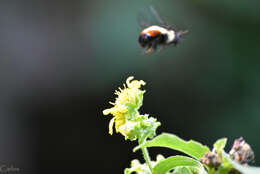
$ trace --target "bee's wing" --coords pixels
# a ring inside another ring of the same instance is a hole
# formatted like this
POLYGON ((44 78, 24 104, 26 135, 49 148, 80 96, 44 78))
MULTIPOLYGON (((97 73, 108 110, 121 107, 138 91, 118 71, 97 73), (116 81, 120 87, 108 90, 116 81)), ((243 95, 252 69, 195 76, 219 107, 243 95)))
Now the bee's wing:
POLYGON ((138 14, 137 18, 139 25, 143 28, 145 28, 152 25, 158 25, 162 26, 166 25, 164 21, 161 18, 156 10, 150 5, 151 6, 141 9, 140 10, 138 14))
POLYGON ((139 24, 142 28, 146 28, 152 25, 153 23, 151 19, 144 9, 143 9, 139 11, 137 18, 139 24))
POLYGON ((168 29, 175 30, 177 29, 171 26, 162 19, 158 12, 154 7, 150 5, 149 7, 151 12, 155 18, 157 22, 158 24, 159 22, 159 25, 168 29))
POLYGON ((149 7, 149 8, 151 12, 157 21, 160 25, 166 25, 166 24, 162 19, 159 14, 151 4, 149 7))

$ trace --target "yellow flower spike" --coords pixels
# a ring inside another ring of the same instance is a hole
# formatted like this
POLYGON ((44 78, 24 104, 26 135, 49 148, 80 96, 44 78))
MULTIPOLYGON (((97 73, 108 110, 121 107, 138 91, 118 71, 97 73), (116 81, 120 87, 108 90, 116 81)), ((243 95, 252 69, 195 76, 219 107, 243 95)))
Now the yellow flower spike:
POLYGON ((107 109, 103 110, 103 114, 106 115, 112 114, 113 118, 111 120, 109 124, 109 132, 112 136, 113 130, 114 123, 115 125, 116 132, 119 132, 127 138, 130 133, 134 128, 135 123, 134 125, 133 123, 130 124, 126 122, 132 121, 128 118, 130 114, 128 109, 127 104, 130 104, 137 107, 136 109, 138 109, 137 102, 137 100, 140 100, 140 94, 144 92, 145 91, 140 90, 141 86, 146 84, 145 83, 145 82, 141 80, 140 81, 136 80, 132 80, 135 78, 131 76, 127 78, 126 83, 127 84, 123 84, 124 89, 118 88, 120 90, 116 90, 115 93, 117 96, 115 103, 111 102, 109 103, 115 106, 114 107, 107 109))

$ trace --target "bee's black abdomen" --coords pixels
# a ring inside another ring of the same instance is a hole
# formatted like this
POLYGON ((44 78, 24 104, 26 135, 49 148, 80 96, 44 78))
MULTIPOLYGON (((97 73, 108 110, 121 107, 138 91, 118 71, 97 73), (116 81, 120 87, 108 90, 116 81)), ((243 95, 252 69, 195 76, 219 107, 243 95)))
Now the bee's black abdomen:
POLYGON ((141 47, 146 48, 146 47, 149 48, 153 48, 155 51, 157 48, 157 46, 166 44, 166 43, 168 39, 168 35, 166 34, 161 34, 161 33, 155 36, 151 36, 146 34, 141 34, 138 39, 138 41, 141 47))
POLYGON ((158 44, 165 44, 168 38, 169 37, 165 34, 161 34, 157 36, 157 40, 156 38, 158 44))

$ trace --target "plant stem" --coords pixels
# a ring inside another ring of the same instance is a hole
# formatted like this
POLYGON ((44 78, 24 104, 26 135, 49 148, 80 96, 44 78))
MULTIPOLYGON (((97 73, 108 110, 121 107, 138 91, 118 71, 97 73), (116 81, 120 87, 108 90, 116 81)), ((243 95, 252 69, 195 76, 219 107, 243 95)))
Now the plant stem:
MULTIPOLYGON (((146 163, 148 166, 150 170, 150 173, 152 174, 152 166, 150 158, 148 151, 146 147, 141 147, 141 149, 143 154, 144 160, 145 158, 146 163)), ((147 138, 147 136, 143 136, 142 138, 139 138, 139 145, 141 145, 145 143, 147 138)))
POLYGON ((152 171, 152 167, 151 162, 147 148, 143 147, 145 148, 141 148, 141 149, 143 153, 144 158, 150 170, 151 171, 152 171))

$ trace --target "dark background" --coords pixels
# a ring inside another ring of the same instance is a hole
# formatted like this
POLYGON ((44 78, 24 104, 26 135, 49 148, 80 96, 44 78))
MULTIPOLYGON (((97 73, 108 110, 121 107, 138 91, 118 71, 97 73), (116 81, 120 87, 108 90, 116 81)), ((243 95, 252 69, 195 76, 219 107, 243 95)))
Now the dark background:
MULTIPOLYGON (((59 173, 123 173, 123 169, 129 167, 131 159, 138 158, 143 162, 141 152, 131 153, 136 142, 124 141, 124 137, 118 134, 108 135, 108 124, 111 117, 102 115, 102 110, 112 106, 107 103, 114 100, 113 91, 123 84, 128 76, 147 82, 142 113, 148 113, 162 123, 157 132, 172 132, 187 140, 193 139, 210 146, 219 138, 225 137, 229 139, 226 151, 228 151, 234 139, 243 136, 249 143, 255 152, 256 158, 254 165, 260 165, 260 141, 259 137, 260 107, 260 57, 259 49, 260 1, 192 0, 137 1, 115 0, 111 1, 99 0, 61 1, 26 1, 18 0, 0 1, 0 81, 0 164, 12 165, 21 169, 20 173, 32 174, 59 173), (136 19, 138 12, 151 4, 168 23, 180 29, 189 29, 190 33, 177 48, 169 47, 156 54, 145 55, 136 41, 141 30, 136 19)), ((150 148, 152 159, 160 152, 166 156, 177 154, 173 151, 157 148, 150 148)))

